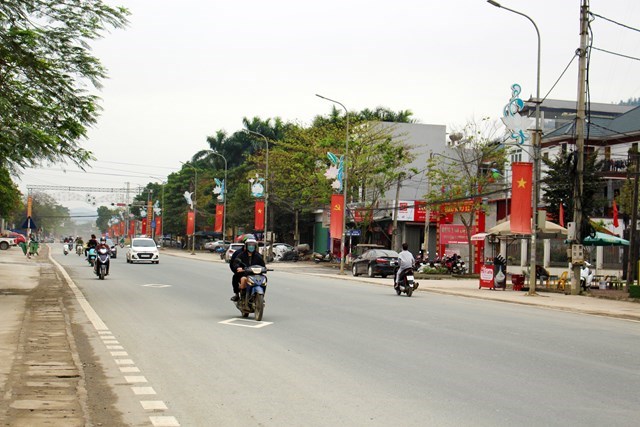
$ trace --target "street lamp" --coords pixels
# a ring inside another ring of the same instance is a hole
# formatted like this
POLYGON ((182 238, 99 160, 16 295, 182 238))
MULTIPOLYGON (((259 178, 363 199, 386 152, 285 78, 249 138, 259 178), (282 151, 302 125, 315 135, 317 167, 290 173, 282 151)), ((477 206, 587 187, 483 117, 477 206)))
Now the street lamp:
POLYGON ((342 235, 340 249, 340 274, 344 274, 345 256, 346 226, 346 216, 347 194, 347 180, 348 176, 347 159, 349 148, 348 139, 349 141, 349 127, 348 110, 343 104, 338 101, 316 94, 316 96, 339 105, 345 110, 346 126, 345 152, 343 162, 343 174, 344 176, 342 186, 343 184, 343 207, 342 230, 342 235))
POLYGON ((224 160, 224 175, 223 198, 223 231, 222 236, 223 246, 224 248, 224 244, 226 232, 226 219, 227 213, 226 209, 227 195, 227 162, 226 158, 215 150, 211 150, 210 153, 220 157, 224 160))
MULTIPOLYGON (((264 234, 265 248, 267 247, 268 221, 268 202, 269 168, 269 142, 266 136, 258 132, 247 129, 244 129, 247 133, 262 137, 264 139, 266 147, 266 161, 265 184, 265 204, 264 213, 265 217, 264 234)), ((269 247, 267 251, 265 262, 267 262, 270 257, 271 247, 269 247)))
POLYGON ((187 164, 189 163, 179 162, 181 163, 185 166, 193 169, 195 174, 194 189, 193 207, 194 213, 194 232, 192 236, 192 250, 191 255, 195 255, 195 236, 196 228, 197 208, 197 204, 196 206, 197 198, 197 170, 194 166, 187 164))
POLYGON ((531 270, 529 284, 529 295, 535 295, 536 273, 536 253, 538 222, 538 201, 540 189, 539 187, 540 179, 540 141, 541 137, 540 120, 540 71, 541 43, 540 34, 537 25, 530 17, 525 14, 504 6, 493 0, 487 0, 488 3, 496 7, 504 9, 528 19, 534 26, 537 36, 537 65, 535 122, 535 137, 533 141, 533 173, 534 177, 532 203, 533 219, 532 224, 533 228, 531 238, 530 253, 530 268, 531 270))
POLYGON ((160 181, 161 181, 162 190, 161 203, 161 225, 160 244, 162 248, 164 245, 164 235, 163 220, 165 212, 164 207, 164 187, 167 182, 167 181, 155 176, 150 176, 150 178, 156 179, 160 181))

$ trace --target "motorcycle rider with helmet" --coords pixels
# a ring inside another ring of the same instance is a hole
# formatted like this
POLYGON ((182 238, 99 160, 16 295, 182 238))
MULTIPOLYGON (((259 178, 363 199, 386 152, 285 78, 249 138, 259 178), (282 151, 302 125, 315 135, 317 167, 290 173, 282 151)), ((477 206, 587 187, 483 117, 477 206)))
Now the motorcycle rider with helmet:
POLYGON ((244 246, 236 251, 232 256, 230 260, 230 268, 233 273, 232 284, 234 295, 231 299, 233 302, 240 300, 240 292, 246 288, 248 279, 244 274, 244 270, 243 266, 259 265, 266 266, 264 260, 258 251, 258 245, 255 238, 250 237, 245 239, 244 246))
POLYGON ((85 259, 88 255, 88 251, 92 248, 96 248, 98 246, 98 242, 96 239, 96 238, 95 234, 92 234, 90 240, 88 240, 87 245, 87 246, 85 249, 85 259))
MULTIPOLYGON (((105 237, 101 237, 100 240, 99 244, 95 247, 96 253, 101 249, 106 249, 107 253, 110 254, 110 249, 109 245, 107 245, 105 237)), ((109 273, 110 261, 109 263, 109 259, 106 263, 106 275, 110 274, 109 273)), ((98 271, 99 266, 99 262, 95 262, 94 267, 95 272, 97 273, 98 271)))

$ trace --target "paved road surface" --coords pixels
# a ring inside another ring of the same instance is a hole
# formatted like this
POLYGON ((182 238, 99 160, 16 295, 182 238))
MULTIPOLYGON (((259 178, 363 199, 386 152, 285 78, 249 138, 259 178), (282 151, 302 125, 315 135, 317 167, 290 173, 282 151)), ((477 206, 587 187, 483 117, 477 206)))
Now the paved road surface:
POLYGON ((112 267, 112 274, 102 283, 78 257, 56 255, 113 335, 113 339, 94 339, 96 349, 109 373, 115 370, 115 360, 129 360, 139 370, 117 384, 122 410, 134 420, 138 400, 162 401, 182 426, 383 425, 636 425, 638 416, 637 397, 640 391, 639 323, 542 309, 419 292, 411 298, 395 296, 388 287, 275 271, 271 272, 264 323, 241 321, 231 301, 230 272, 227 265, 164 256, 159 265, 127 265, 122 252, 112 267), (152 387, 155 395, 134 395, 130 387, 152 387))

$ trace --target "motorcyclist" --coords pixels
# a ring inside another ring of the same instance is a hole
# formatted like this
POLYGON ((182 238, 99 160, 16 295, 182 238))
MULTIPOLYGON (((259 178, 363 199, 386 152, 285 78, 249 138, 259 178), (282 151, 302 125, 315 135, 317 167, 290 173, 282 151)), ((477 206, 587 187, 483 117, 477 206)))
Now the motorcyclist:
POLYGON ((82 249, 84 245, 83 239, 79 236, 77 236, 75 240, 75 247, 77 251, 77 249, 79 245, 82 249))
POLYGON ((96 248, 98 244, 95 234, 92 234, 90 239, 87 243, 87 247, 85 249, 85 257, 89 256, 88 255, 88 251, 92 248, 96 248))
POLYGON ((244 274, 244 268, 253 265, 258 265, 265 266, 264 260, 258 251, 258 245, 256 239, 251 237, 244 240, 244 246, 236 251, 232 256, 230 260, 230 267, 234 275, 232 279, 232 283, 234 295, 231 299, 233 302, 240 300, 240 291, 243 291, 246 287, 248 278, 244 274))
MULTIPOLYGON (((106 250, 108 254, 110 253, 110 249, 109 245, 107 245, 105 237, 101 237, 99 242, 95 249, 97 253, 100 249, 106 249, 106 250)), ((109 259, 106 263, 106 275, 110 274, 109 273, 110 261, 109 263, 109 259)), ((95 272, 97 273, 99 266, 99 262, 96 262, 94 265, 95 272)))
POLYGON ((590 270, 591 265, 589 262, 585 261, 580 270, 580 275, 581 279, 584 279, 583 290, 587 290, 590 289, 594 275, 594 273, 590 270))
POLYGON ((398 260, 399 265, 397 270, 395 282, 394 287, 398 287, 399 285, 401 276, 403 271, 414 267, 415 261, 414 257, 411 252, 408 251, 408 244, 403 242, 402 247, 403 250, 399 253, 398 260))

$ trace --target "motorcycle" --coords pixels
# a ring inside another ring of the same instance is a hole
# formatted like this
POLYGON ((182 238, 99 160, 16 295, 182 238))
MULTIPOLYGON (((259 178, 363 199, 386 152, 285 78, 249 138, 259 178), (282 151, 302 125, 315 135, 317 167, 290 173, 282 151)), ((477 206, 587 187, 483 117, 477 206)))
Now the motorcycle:
POLYGON ((452 263, 451 268, 450 270, 452 274, 461 275, 463 275, 467 273, 465 263, 461 259, 457 259, 456 261, 452 263))
POLYGON ((69 253, 69 245, 66 243, 64 243, 63 246, 63 252, 65 256, 69 253))
POLYGON ((93 267, 97 256, 95 248, 91 248, 88 250, 87 259, 88 263, 93 267))
POLYGON ((331 251, 327 251, 326 254, 323 255, 319 253, 315 252, 313 254, 313 258, 315 263, 325 262, 329 262, 333 261, 333 255, 329 252, 331 251))
POLYGON ((105 280, 104 279, 107 274, 107 268, 110 261, 110 257, 109 253, 110 251, 106 248, 101 248, 97 251, 97 255, 94 266, 94 273, 98 276, 100 280, 105 280))
POLYGON ((245 273, 248 278, 247 284, 247 288, 242 292, 239 300, 234 303, 241 313, 243 318, 247 318, 250 313, 254 313, 256 321, 261 321, 263 316, 265 301, 265 295, 267 283, 266 271, 274 271, 260 265, 254 265, 247 267, 243 267, 245 273))
POLYGON ((399 281, 394 283, 394 288, 397 295, 401 295, 403 292, 406 293, 407 297, 411 297, 414 290, 418 289, 419 283, 415 281, 413 268, 407 268, 400 273, 399 281))
POLYGON ((78 256, 81 256, 84 250, 83 245, 79 244, 77 244, 76 247, 76 252, 78 256))

